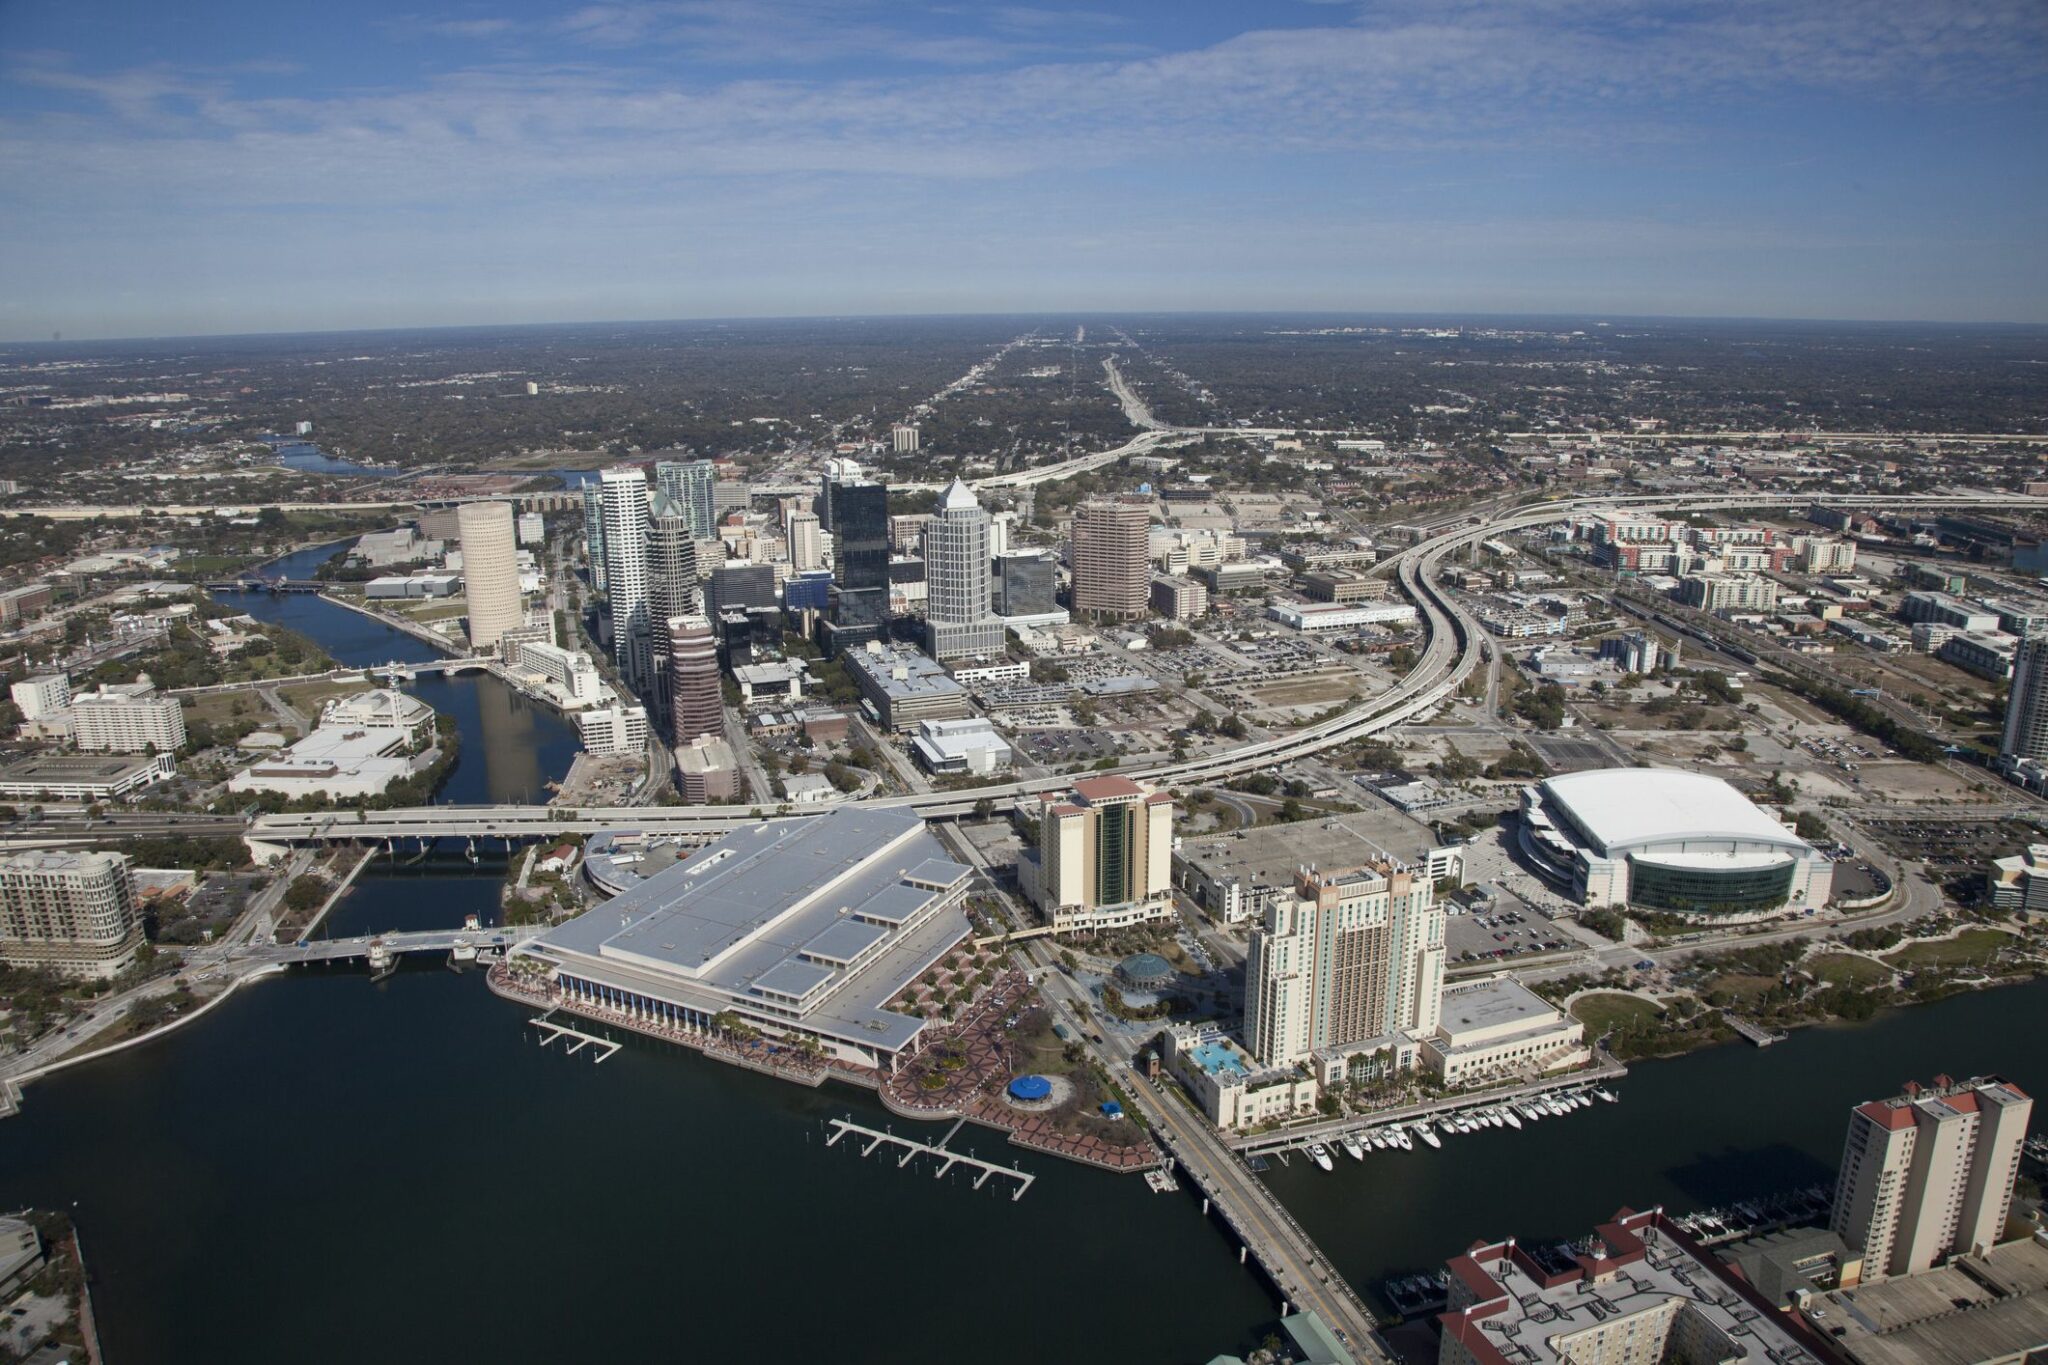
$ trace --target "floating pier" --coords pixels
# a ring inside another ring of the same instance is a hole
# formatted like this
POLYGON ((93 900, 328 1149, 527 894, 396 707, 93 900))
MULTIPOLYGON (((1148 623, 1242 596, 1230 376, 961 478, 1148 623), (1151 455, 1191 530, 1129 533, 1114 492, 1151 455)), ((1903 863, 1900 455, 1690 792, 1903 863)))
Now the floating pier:
POLYGON ((623 1044, 559 1023, 544 1014, 529 1021, 544 1032, 540 1045, 544 1047, 559 1039, 576 1040, 565 1048, 565 1054, 572 1055, 586 1047, 596 1048, 593 1058, 594 1063, 601 1063, 622 1049, 623 1044))
POLYGON ((947 1145, 967 1122, 963 1117, 938 1143, 928 1143, 868 1127, 850 1120, 836 1118, 828 1121, 830 1132, 825 1144, 828 1148, 850 1134, 869 1139, 860 1154, 865 1157, 886 1146, 903 1149, 897 1163, 901 1168, 918 1156, 927 1154, 942 1159, 934 1178, 942 1178, 956 1164, 976 1168, 980 1173, 972 1184, 978 1190, 993 1176, 1000 1175, 1018 1182, 1011 1199, 1018 1201, 1036 1178, 1018 1169, 948 1150, 947 1145))

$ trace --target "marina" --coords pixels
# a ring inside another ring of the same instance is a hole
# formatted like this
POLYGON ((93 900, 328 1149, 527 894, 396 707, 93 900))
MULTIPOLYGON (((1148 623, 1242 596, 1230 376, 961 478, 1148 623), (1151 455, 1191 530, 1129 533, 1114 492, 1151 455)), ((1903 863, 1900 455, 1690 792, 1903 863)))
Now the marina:
MULTIPOLYGON (((1313 1130, 1292 1135, 1264 1134, 1237 1145, 1253 1171, 1264 1170, 1266 1157, 1276 1157, 1284 1166, 1291 1155, 1302 1154, 1324 1172, 1337 1169, 1330 1157, 1330 1143, 1357 1161, 1364 1162, 1373 1151, 1416 1151, 1418 1141, 1432 1150, 1443 1150, 1444 1138, 1491 1129, 1522 1131, 1544 1120, 1566 1116, 1599 1103, 1618 1103, 1620 1095, 1607 1085, 1590 1085, 1583 1075, 1553 1079, 1547 1089, 1528 1086, 1508 1098, 1479 1103, 1450 1096, 1419 1117, 1405 1117, 1391 1121, 1374 1117, 1316 1125, 1313 1130)), ((1601 1073, 1610 1077, 1621 1073, 1616 1070, 1601 1073)))

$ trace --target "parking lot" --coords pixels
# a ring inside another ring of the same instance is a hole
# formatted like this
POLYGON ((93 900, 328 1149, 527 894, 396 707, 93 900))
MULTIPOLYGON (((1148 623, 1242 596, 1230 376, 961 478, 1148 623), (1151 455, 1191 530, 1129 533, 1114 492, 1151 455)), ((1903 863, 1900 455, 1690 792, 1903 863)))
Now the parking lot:
POLYGON ((1924 861, 1933 873, 1979 870, 1992 858, 2006 856, 2041 838, 2040 830, 2027 823, 2005 819, 1971 821, 1935 820, 1870 820, 1865 823, 1895 854, 1904 859, 1924 861))

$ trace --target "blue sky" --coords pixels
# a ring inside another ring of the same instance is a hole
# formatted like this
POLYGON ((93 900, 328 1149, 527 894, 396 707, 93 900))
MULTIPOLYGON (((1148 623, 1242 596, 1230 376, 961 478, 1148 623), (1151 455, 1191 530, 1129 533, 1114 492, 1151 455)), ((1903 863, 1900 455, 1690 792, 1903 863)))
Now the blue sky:
POLYGON ((1097 3, 1087 7, 811 0, 624 0, 595 4, 253 0, 0 0, 0 337, 21 339, 597 319, 999 311, 1333 309, 2048 321, 2048 5, 2039 0, 1427 0, 1097 3))

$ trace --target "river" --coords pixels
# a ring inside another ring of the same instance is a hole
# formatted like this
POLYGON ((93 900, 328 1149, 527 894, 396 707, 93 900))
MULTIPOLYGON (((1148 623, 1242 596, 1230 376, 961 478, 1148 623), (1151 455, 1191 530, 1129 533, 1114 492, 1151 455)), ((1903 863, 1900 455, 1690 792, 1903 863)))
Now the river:
MULTIPOLYGON (((1040 1177, 1023 1199, 822 1144, 822 1120, 838 1113, 905 1127, 851 1088, 810 1091, 644 1042, 599 1065, 538 1047, 521 1010, 487 994, 478 978, 417 962, 378 985, 346 967, 262 981, 165 1040, 30 1086, 21 1115, 0 1123, 0 1206, 71 1207, 86 1241, 103 1339, 112 1363, 271 1361, 788 1358, 859 1362, 1115 1360, 1181 1365, 1256 1343, 1275 1303, 1189 1195, 1152 1195, 1141 1182, 1026 1154, 1013 1159, 1040 1177)), ((1447 1138, 1445 1151, 1377 1152, 1326 1175, 1299 1159, 1266 1177, 1343 1273, 1370 1294, 1386 1274, 1433 1267, 1477 1238, 1579 1235, 1624 1203, 1690 1209, 1831 1178, 1850 1105, 1938 1072, 2004 1071, 2025 1087, 2040 1082, 2048 982, 1898 1012, 1863 1026, 1806 1030, 1765 1052, 1738 1045, 1640 1066, 1618 1087, 1624 1099, 1531 1127, 1447 1138)), ((461 726, 462 753, 441 800, 519 799, 567 769, 574 731, 488 677, 468 676, 413 688, 461 726)), ((419 864, 373 869, 334 913, 334 932, 455 925, 468 912, 494 916, 504 854, 445 850, 419 864)), ((430 658, 426 645, 317 598, 238 598, 255 614, 296 627, 351 665, 430 658)), ((959 1144, 1012 1156, 993 1134, 966 1132, 959 1144)), ((328 551, 309 551, 277 567, 305 577, 328 551)))

